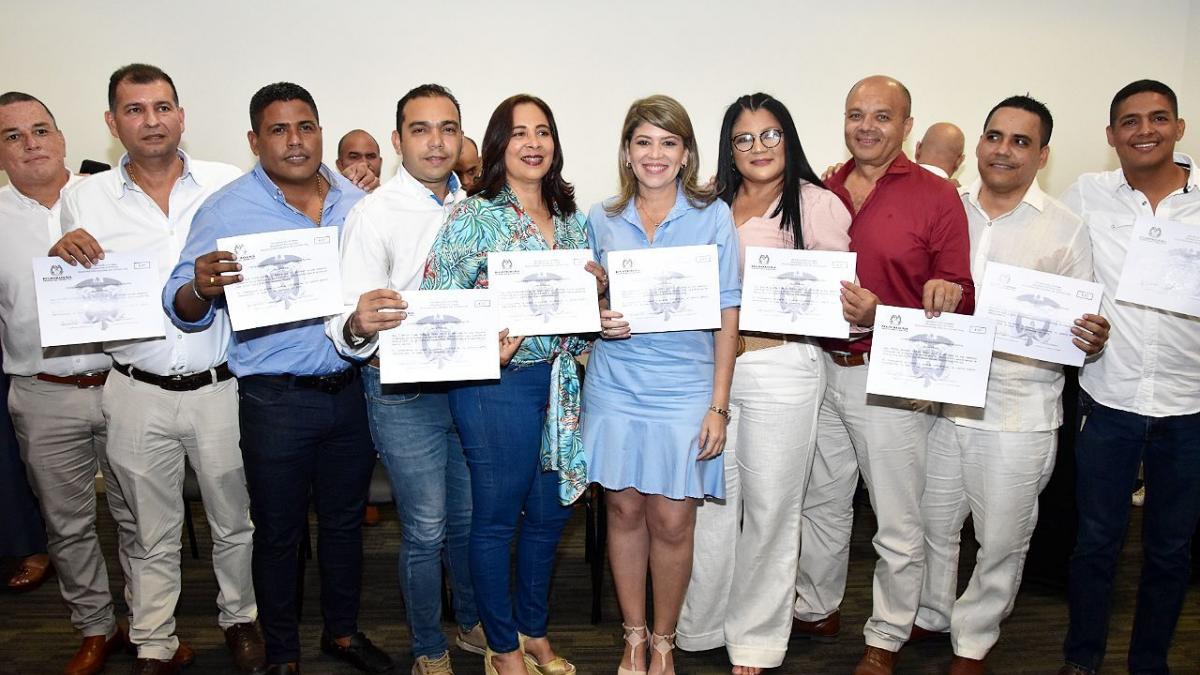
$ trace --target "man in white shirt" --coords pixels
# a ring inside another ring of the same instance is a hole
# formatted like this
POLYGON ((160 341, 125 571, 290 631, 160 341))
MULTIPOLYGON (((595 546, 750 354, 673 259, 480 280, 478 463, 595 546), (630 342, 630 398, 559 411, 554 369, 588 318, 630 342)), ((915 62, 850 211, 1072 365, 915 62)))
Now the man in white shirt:
MULTIPOLYGON (((60 191, 80 181, 65 168, 65 139, 48 109, 37 98, 14 91, 0 95, 0 166, 8 175, 10 185, 0 189, 0 316, 5 372, 12 376, 8 403, 23 461, 46 523, 48 550, 59 577, 59 587, 74 626, 83 636, 83 644, 65 670, 68 675, 89 675, 102 671, 108 656, 128 642, 125 630, 117 624, 106 567, 95 528, 97 468, 108 478, 112 476, 105 453, 105 428, 100 395, 112 361, 97 343, 42 349, 30 260, 43 256, 60 234, 60 191)), ((130 576, 124 550, 133 537, 133 518, 115 481, 106 486, 106 500, 122 545, 119 554, 126 579, 130 576)))
MULTIPOLYGON (((999 353, 992 360, 985 408, 944 404, 930 432, 926 460, 926 484, 920 507, 925 530, 926 571, 920 605, 910 641, 949 633, 954 653, 950 675, 984 674, 984 658, 998 639, 1000 622, 1011 612, 1038 512, 1038 496, 1050 478, 1054 462, 1058 427, 1062 424, 1063 367, 1057 364, 999 353), (980 544, 973 573, 965 592, 956 600, 960 532, 968 512, 973 518, 975 535, 980 544)), ((961 194, 969 225, 973 279, 982 280, 989 261, 1085 280, 1092 278, 1092 254, 1086 227, 1068 208, 1042 192, 1035 178, 1048 159, 1053 120, 1045 105, 1027 96, 1014 96, 1002 101, 988 113, 976 150, 980 178, 961 194)), ((1084 314, 1073 329, 1075 346, 1090 356, 1099 352, 1108 336, 1108 323, 1100 316, 1084 314)))
MULTIPOLYGON (((239 670, 251 670, 263 662, 263 648, 255 624, 257 613, 251 570, 253 528, 239 442, 237 383, 225 365, 229 328, 193 333, 181 332, 163 315, 165 338, 108 343, 104 347, 113 358, 113 371, 106 384, 103 405, 108 428, 107 451, 114 475, 136 519, 136 533, 128 553, 131 567, 131 639, 139 648, 134 673, 173 673, 192 659, 191 650, 175 636, 174 610, 180 594, 180 539, 184 506, 181 489, 188 460, 196 472, 213 539, 213 564, 219 587, 219 622, 239 670)), ((242 174, 235 166, 194 160, 178 149, 185 122, 174 85, 168 75, 154 66, 133 64, 114 71, 109 84, 109 109, 104 116, 113 136, 119 138, 127 153, 114 170, 85 179, 63 195, 62 238, 50 253, 86 267, 103 257, 103 251, 153 251, 164 284, 188 235, 193 214, 208 196, 242 174)))
POLYGON ((965 159, 964 149, 965 145, 965 138, 961 129, 950 122, 939 122, 930 126, 921 140, 917 142, 914 151, 914 160, 927 170, 958 185, 958 181, 953 178, 965 159))
MULTIPOLYGON (((378 356, 362 372, 374 442, 389 473, 404 535, 399 556, 400 579, 415 656, 413 675, 452 673, 447 641, 441 628, 442 553, 449 559, 458 632, 457 645, 467 651, 483 655, 486 646, 474 601, 469 571, 468 546, 471 516, 470 478, 458 433, 451 417, 445 385, 381 385, 378 356)), ((398 326, 404 315, 403 291, 419 289, 428 251, 453 207, 466 198, 453 169, 462 145, 460 105, 449 91, 437 84, 425 84, 408 91, 399 101, 392 142, 402 161, 395 177, 354 206, 344 223, 341 244, 343 290, 349 311, 327 321, 326 330, 343 356, 369 359, 378 347, 378 332, 398 326)))
POLYGON ((1105 285, 1101 312, 1111 320, 1114 332, 1106 350, 1081 370, 1081 415, 1086 416, 1076 444, 1078 533, 1069 573, 1070 624, 1064 645, 1063 675, 1095 672, 1101 665, 1106 647, 1116 560, 1124 542, 1138 466, 1142 463, 1147 494, 1142 517, 1143 564, 1128 659, 1130 673, 1168 673, 1168 651, 1189 582, 1189 543, 1200 519, 1200 332, 1198 318, 1114 299, 1135 221, 1144 217, 1200 226, 1200 181, 1193 158, 1173 151, 1185 130, 1174 91, 1161 82, 1140 79, 1119 90, 1111 102, 1107 138, 1121 162, 1118 170, 1082 175, 1065 193, 1062 200, 1086 222, 1092 242, 1095 280, 1105 285))

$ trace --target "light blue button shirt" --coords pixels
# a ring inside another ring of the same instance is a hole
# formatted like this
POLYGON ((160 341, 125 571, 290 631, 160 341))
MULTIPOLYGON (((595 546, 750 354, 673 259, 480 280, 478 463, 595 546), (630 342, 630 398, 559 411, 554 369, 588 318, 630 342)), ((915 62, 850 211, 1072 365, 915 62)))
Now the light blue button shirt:
MULTIPOLYGON (((287 203, 282 192, 258 163, 251 172, 239 178, 211 196, 196 213, 179 260, 163 290, 162 305, 176 326, 185 331, 204 331, 214 322, 216 305, 224 306, 225 300, 221 297, 211 304, 207 313, 196 322, 183 321, 175 311, 174 298, 179 288, 193 281, 195 259, 216 249, 216 239, 230 236, 313 227, 317 227, 307 216, 287 203)), ((345 370, 352 363, 339 355, 325 333, 323 319, 319 318, 231 333, 228 361, 231 371, 237 376, 273 374, 323 375, 345 370)), ((325 198, 321 226, 339 230, 349 210, 365 193, 323 164, 319 169, 331 187, 325 198)))

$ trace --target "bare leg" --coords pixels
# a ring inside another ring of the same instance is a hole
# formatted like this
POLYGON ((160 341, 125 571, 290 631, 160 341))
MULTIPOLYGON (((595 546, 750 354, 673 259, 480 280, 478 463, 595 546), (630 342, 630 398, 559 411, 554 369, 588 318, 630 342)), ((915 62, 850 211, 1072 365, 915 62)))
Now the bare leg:
MULTIPOLYGON (((624 624, 628 626, 646 626, 646 577, 651 545, 647 527, 646 508, 648 497, 632 488, 606 492, 606 503, 608 511, 608 543, 609 559, 624 624)), ((631 669, 634 665, 631 648, 626 644, 620 667, 631 669)), ((646 662, 645 655, 639 654, 635 664, 643 667, 646 662)), ((676 616, 679 610, 676 606, 676 616)))
MULTIPOLYGON (((649 531, 649 559, 654 591, 653 605, 654 609, 653 633, 673 637, 691 574, 697 499, 672 500, 661 495, 651 495, 646 498, 646 520, 649 531)), ((653 674, 674 673, 672 652, 661 654, 652 650, 649 672, 653 674)))

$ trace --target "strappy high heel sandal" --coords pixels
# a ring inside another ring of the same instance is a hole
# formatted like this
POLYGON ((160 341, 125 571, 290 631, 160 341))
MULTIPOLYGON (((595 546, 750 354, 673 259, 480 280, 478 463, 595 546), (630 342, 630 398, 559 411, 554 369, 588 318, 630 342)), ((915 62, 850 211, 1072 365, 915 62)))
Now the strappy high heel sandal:
POLYGON ((535 656, 524 651, 524 645, 529 636, 518 633, 519 641, 527 670, 530 675, 576 675, 576 667, 564 658, 559 656, 544 664, 539 663, 535 656))
MULTIPOLYGON (((658 653, 662 670, 666 674, 666 655, 675 649, 675 643, 676 633, 673 632, 668 635, 660 635, 652 632, 652 646, 654 651, 658 653)), ((673 665, 669 675, 674 675, 674 670, 673 665)))
POLYGON ((646 669, 637 669, 637 653, 638 647, 647 642, 647 626, 633 627, 622 624, 624 635, 624 641, 631 647, 631 654, 630 661, 631 667, 627 669, 623 667, 619 666, 617 675, 637 675, 647 672, 646 669))

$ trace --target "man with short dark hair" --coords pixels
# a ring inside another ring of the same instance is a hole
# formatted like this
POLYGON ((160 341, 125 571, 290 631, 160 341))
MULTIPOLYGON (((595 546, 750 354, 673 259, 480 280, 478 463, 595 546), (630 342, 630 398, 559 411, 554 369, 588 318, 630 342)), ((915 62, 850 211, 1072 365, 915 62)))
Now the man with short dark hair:
POLYGON ((322 319, 305 320, 231 334, 225 309, 224 286, 241 282, 241 267, 233 253, 214 249, 220 237, 318 227, 327 228, 336 236, 349 210, 365 194, 322 163, 322 134, 316 105, 308 91, 295 84, 283 82, 265 86, 251 98, 249 144, 259 161, 254 169, 211 197, 197 213, 186 244, 163 292, 163 306, 178 327, 192 333, 218 335, 228 343, 230 370, 239 378, 241 442, 255 525, 254 579, 261 615, 269 674, 299 673, 300 648, 297 610, 298 560, 311 497, 319 521, 318 559, 321 577, 322 651, 368 672, 388 672, 393 662, 358 630, 357 624, 362 578, 362 518, 375 457, 356 365, 340 356, 325 335, 322 319))
POLYGON ((368 192, 372 192, 379 187, 382 167, 382 159, 378 142, 367 132, 361 129, 355 129, 345 134, 338 142, 336 165, 339 172, 354 184, 368 192))
MULTIPOLYGON (((921 512, 925 533, 925 576, 920 606, 910 641, 949 633, 954 654, 950 675, 983 675, 985 658, 1000 636, 1000 622, 1011 612, 1038 512, 1038 496, 1050 478, 1054 463, 1058 427, 1063 423, 1062 394, 1065 378, 1062 365, 1006 354, 992 357, 985 408, 944 404, 929 434, 921 512), (956 601, 960 533, 968 513, 973 517, 975 536, 980 545, 972 575, 964 593, 956 601)), ((1044 104, 1025 95, 1003 99, 988 114, 976 150, 980 178, 961 194, 970 229, 972 277, 979 280, 992 262, 1091 281, 1092 275, 1091 245, 1085 225, 1067 207, 1042 192, 1035 178, 1048 159, 1053 120, 1044 104)), ((1108 335, 1108 322, 1099 315, 1083 314, 1072 329, 1075 346, 1089 356, 1099 353, 1108 335)))
POLYGON ((463 135, 462 150, 454 167, 455 171, 464 191, 470 194, 481 175, 482 165, 477 143, 472 139, 463 135))
MULTIPOLYGON (((138 647, 135 674, 172 673, 192 660, 191 648, 177 639, 174 614, 181 588, 181 534, 185 507, 181 492, 187 462, 195 470, 212 534, 214 571, 219 585, 218 620, 238 669, 249 672, 262 663, 262 643, 254 623, 258 614, 250 571, 253 531, 242 458, 238 450, 237 387, 226 365, 226 336, 186 332, 176 328, 163 316, 165 337, 104 344, 115 363, 105 386, 103 408, 108 432, 107 451, 113 476, 135 517, 136 535, 128 552, 131 569, 131 639, 138 647)), ((106 125, 127 151, 114 170, 91 176, 63 194, 63 237, 51 251, 73 265, 88 267, 104 257, 104 251, 146 251, 154 254, 161 280, 165 281, 187 235, 194 214, 205 199, 241 173, 235 166, 193 159, 179 148, 186 121, 172 78, 155 66, 131 63, 111 75, 106 125)))
MULTIPOLYGON (((863 629, 867 647, 855 675, 891 674, 899 649, 907 641, 916 614, 923 576, 924 536, 920 520, 927 432, 933 421, 930 402, 868 395, 866 389, 869 336, 851 341, 823 340, 828 387, 818 416, 816 457, 803 508, 803 543, 797 583, 794 632, 801 636, 830 637, 840 630, 839 606, 845 589, 854 492, 861 469, 879 525, 873 542, 880 559, 875 569, 873 614, 863 629)), ((920 308, 930 317, 953 311, 970 314, 975 304, 969 264, 969 241, 965 213, 953 185, 910 162, 901 147, 912 126, 911 97, 905 85, 887 76, 872 76, 855 83, 845 101, 844 137, 852 158, 825 183, 845 202, 853 217, 850 229, 851 250, 856 251, 858 284, 843 282, 843 316, 855 326, 873 326, 876 304, 920 308)))
POLYGON ((469 570, 468 548, 471 517, 470 477, 458 432, 451 417, 446 386, 437 384, 381 385, 378 364, 378 332, 400 324, 403 291, 419 289, 428 251, 452 209, 466 197, 452 170, 463 142, 458 102, 447 89, 427 83, 412 90, 399 100, 397 126, 391 141, 402 162, 394 178, 360 201, 346 218, 341 248, 343 291, 349 311, 327 321, 327 332, 344 356, 372 360, 363 370, 363 383, 376 447, 390 476, 403 535, 399 557, 400 578, 415 660, 412 675, 452 674, 447 642, 441 624, 442 559, 448 558, 459 630, 456 643, 467 651, 483 655, 486 645, 475 605, 469 570))
POLYGON ((1107 139, 1121 161, 1119 170, 1082 175, 1063 195, 1063 201, 1082 218, 1091 235, 1095 279, 1106 286, 1101 309, 1115 327, 1106 350, 1081 370, 1081 414, 1086 416, 1076 442, 1078 533, 1069 573, 1070 624, 1064 645, 1063 675, 1097 672, 1104 660, 1117 558, 1125 539, 1131 505, 1129 497, 1142 464, 1147 496, 1141 515, 1144 556, 1128 658, 1130 673, 1168 673, 1168 651, 1189 583, 1189 543, 1200 519, 1200 334, 1195 317, 1114 299, 1136 220, 1148 218, 1200 226, 1200 180, 1194 158, 1173 151, 1186 130, 1173 89, 1159 81, 1138 80, 1120 89, 1111 101, 1107 139))
MULTIPOLYGON (((0 95, 0 168, 6 172, 10 185, 0 189, 0 320, 5 372, 12 378, 8 402, 24 467, 43 514, 49 554, 58 574, 60 593, 69 610, 73 626, 83 635, 83 644, 65 669, 66 675, 92 675, 103 670, 107 657, 127 644, 126 630, 117 623, 106 567, 95 528, 96 504, 95 479, 98 469, 107 480, 106 503, 118 527, 118 553, 127 583, 130 576, 126 556, 133 537, 133 517, 115 480, 105 452, 105 425, 101 407, 103 385, 112 361, 97 344, 42 348, 30 259, 43 256, 60 234, 61 192, 81 181, 65 168, 65 139, 46 105, 28 94, 10 92, 0 95)), ((6 512, 1 517, 12 519, 18 515, 6 512)))

